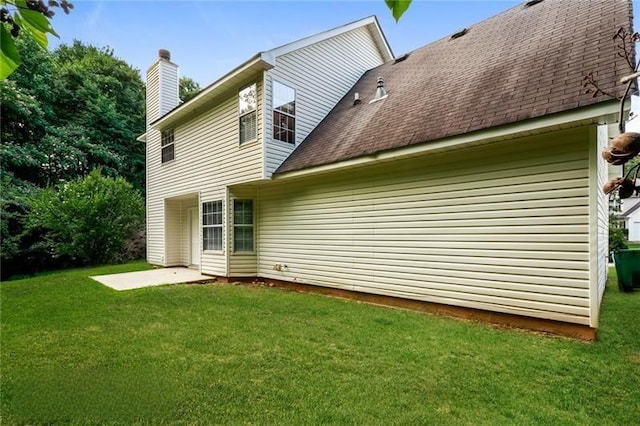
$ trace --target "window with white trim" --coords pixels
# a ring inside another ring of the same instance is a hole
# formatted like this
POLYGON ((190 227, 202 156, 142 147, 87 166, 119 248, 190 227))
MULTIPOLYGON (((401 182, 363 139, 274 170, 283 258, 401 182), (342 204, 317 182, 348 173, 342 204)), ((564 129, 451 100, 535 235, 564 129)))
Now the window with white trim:
POLYGON ((174 147, 175 146, 174 139, 174 129, 169 129, 161 132, 161 162, 164 163, 173 160, 175 156, 174 147))
POLYGON ((214 201, 212 202, 206 202, 202 203, 202 216, 203 250, 223 251, 223 205, 222 201, 214 201))
POLYGON ((254 219, 253 200, 249 199, 235 199, 233 205, 233 213, 234 249, 235 252, 254 252, 254 219))
POLYGON ((287 86, 276 81, 273 81, 273 139, 293 144, 295 144, 295 90, 287 86))
POLYGON ((240 144, 257 139, 257 87, 255 82, 239 91, 239 126, 240 144))

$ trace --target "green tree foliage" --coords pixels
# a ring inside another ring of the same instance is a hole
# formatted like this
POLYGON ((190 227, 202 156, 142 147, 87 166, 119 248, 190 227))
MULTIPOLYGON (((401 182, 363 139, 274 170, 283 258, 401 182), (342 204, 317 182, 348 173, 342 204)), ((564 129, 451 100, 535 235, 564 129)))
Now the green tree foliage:
POLYGON ((31 184, 14 178, 11 174, 4 173, 1 177, 2 190, 0 193, 0 205, 1 209, 0 226, 0 230, 2 242, 0 246, 0 253, 3 261, 12 261, 24 249, 22 240, 23 234, 23 219, 28 213, 30 209, 30 205, 29 201, 30 195, 38 189, 31 184))
POLYGON ((409 7, 412 1, 413 0, 385 0, 386 5, 390 10, 396 22, 399 20, 409 7))
POLYGON ((55 188, 48 188, 33 198, 29 218, 29 228, 33 230, 43 229, 47 246, 51 248, 55 257, 67 256, 79 263, 86 264, 111 263, 126 246, 129 240, 139 229, 144 220, 144 199, 127 181, 120 177, 114 178, 102 175, 100 170, 96 169, 84 178, 61 184, 55 188))
POLYGON ((30 210, 30 197, 22 196, 85 176, 93 169, 100 167, 105 175, 125 177, 138 190, 143 192, 144 178, 144 145, 135 138, 144 131, 144 87, 138 72, 114 56, 113 51, 89 46, 76 42, 70 46, 62 46, 52 53, 43 49, 31 38, 22 36, 14 41, 20 50, 23 63, 8 79, 0 81, 0 130, 2 134, 0 149, 0 173, 2 177, 2 273, 4 278, 11 273, 26 273, 53 266, 46 260, 51 258, 39 239, 43 236, 34 231, 24 232, 23 223, 30 210))
POLYGON ((48 46, 48 33, 58 37, 49 20, 55 15, 54 8, 59 8, 68 14, 74 5, 66 0, 50 0, 46 2, 42 0, 0 0, 0 80, 5 80, 23 61, 19 46, 13 41, 24 33, 46 50, 48 46))
POLYGON ((144 131, 144 87, 138 72, 114 56, 111 50, 88 46, 76 41, 72 46, 62 46, 52 53, 42 50, 30 38, 20 38, 18 42, 24 63, 8 80, 2 82, 1 104, 3 145, 0 156, 3 171, 9 171, 17 178, 43 187, 85 175, 97 167, 103 167, 105 174, 123 176, 142 191, 144 183, 144 145, 135 138, 144 131))
POLYGON ((609 251, 612 252, 628 248, 626 231, 623 227, 624 219, 621 219, 618 214, 611 214, 609 217, 609 251))
POLYGON ((196 96, 201 90, 199 84, 192 79, 188 77, 181 77, 179 81, 179 94, 180 102, 182 103, 186 102, 196 96))
POLYGON ((144 132, 145 119, 144 112, 144 87, 138 71, 114 56, 113 50, 85 45, 76 40, 71 46, 63 45, 54 52, 53 57, 57 67, 57 78, 60 88, 53 105, 60 124, 48 142, 55 147, 70 147, 71 153, 62 153, 74 159, 74 164, 62 164, 59 173, 75 168, 74 175, 84 175, 97 166, 102 166, 105 173, 112 176, 122 175, 137 188, 142 190, 144 183, 144 145, 135 139, 144 132))

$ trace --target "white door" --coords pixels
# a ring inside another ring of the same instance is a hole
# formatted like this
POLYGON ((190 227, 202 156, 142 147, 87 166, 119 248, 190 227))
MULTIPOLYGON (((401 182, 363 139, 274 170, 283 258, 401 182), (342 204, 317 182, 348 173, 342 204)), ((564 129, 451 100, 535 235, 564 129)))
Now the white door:
POLYGON ((197 208, 191 208, 190 211, 190 263, 193 265, 200 265, 200 249, 199 226, 199 216, 197 208))

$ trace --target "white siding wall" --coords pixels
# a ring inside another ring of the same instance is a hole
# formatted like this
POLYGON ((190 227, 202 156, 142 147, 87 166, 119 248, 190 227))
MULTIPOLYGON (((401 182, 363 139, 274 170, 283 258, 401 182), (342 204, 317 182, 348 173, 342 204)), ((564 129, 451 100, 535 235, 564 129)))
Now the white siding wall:
POLYGON ((312 177, 278 181, 260 188, 259 229, 259 275, 264 277, 516 314, 547 318, 588 325, 590 316, 589 201, 589 134, 584 128, 551 136, 531 138, 440 155, 436 155, 312 177), (273 270, 275 263, 287 265, 283 273, 273 270))
POLYGON ((160 92, 159 88, 160 82, 160 69, 157 62, 150 67, 147 73, 147 79, 146 84, 147 88, 146 99, 146 108, 147 112, 146 117, 147 126, 158 118, 160 117, 160 92))
MULTIPOLYGON (((231 92, 207 111, 193 119, 175 127, 175 160, 161 164, 160 133, 152 130, 147 132, 147 161, 148 179, 147 183, 148 247, 148 261, 155 264, 168 265, 163 258, 166 250, 173 250, 164 241, 162 237, 165 233, 163 212, 165 199, 196 193, 200 193, 200 202, 226 200, 226 185, 260 179, 262 175, 262 153, 261 134, 262 130, 261 109, 262 85, 258 81, 258 141, 239 145, 237 91, 231 92)), ((204 252, 201 257, 201 272, 217 275, 226 275, 226 250, 222 252, 204 252)))
POLYGON ((179 97, 178 68, 176 64, 175 64, 161 60, 158 63, 160 75, 160 116, 163 116, 174 108, 179 104, 179 97))
POLYGON ((353 86, 364 72, 383 63, 381 56, 374 43, 367 27, 357 29, 278 57, 275 68, 265 72, 265 111, 266 177, 269 177, 294 149, 292 144, 272 140, 272 79, 296 89, 296 147, 331 110, 335 105, 353 86))
POLYGON ((597 327, 600 307, 607 280, 608 266, 607 262, 608 254, 609 210, 608 196, 601 190, 608 177, 608 165, 601 155, 602 151, 608 144, 608 125, 600 125, 594 130, 595 138, 592 137, 591 150, 591 163, 592 183, 591 187, 592 199, 592 205, 595 210, 592 214, 592 235, 595 246, 591 248, 595 256, 592 267, 594 274, 592 278, 594 289, 591 297, 592 305, 592 327, 597 327))

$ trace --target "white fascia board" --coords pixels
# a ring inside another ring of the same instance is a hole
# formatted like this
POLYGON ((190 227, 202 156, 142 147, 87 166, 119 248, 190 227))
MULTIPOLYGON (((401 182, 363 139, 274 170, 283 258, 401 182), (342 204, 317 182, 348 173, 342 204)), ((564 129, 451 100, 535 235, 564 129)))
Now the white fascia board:
POLYGON ((375 16, 371 16, 330 30, 329 30, 310 36, 301 39, 270 50, 265 53, 274 58, 291 52, 323 41, 355 29, 365 26, 370 26, 375 41, 385 62, 393 59, 393 54, 387 41, 375 16))
POLYGON ((615 122, 618 118, 619 103, 615 101, 610 101, 587 107, 534 119, 446 138, 413 145, 406 147, 375 153, 334 163, 316 166, 304 169, 286 172, 272 176, 271 180, 279 180, 300 177, 342 169, 369 165, 378 162, 382 162, 405 158, 451 148, 484 144, 549 132, 555 129, 564 129, 593 124, 599 124, 615 122))
POLYGON ((151 127, 158 130, 162 129, 184 117, 195 112, 205 103, 225 90, 225 85, 237 77, 253 70, 267 70, 275 67, 275 61, 271 61, 269 56, 262 52, 255 55, 251 58, 208 86, 192 99, 180 105, 157 120, 151 123, 151 127))
POLYGON ((374 34, 374 39, 378 45, 384 61, 386 62, 394 59, 395 56, 378 21, 376 16, 374 16, 374 25, 375 29, 374 34))
POLYGON ((136 138, 137 141, 145 143, 147 142, 147 134, 145 133, 136 138))

